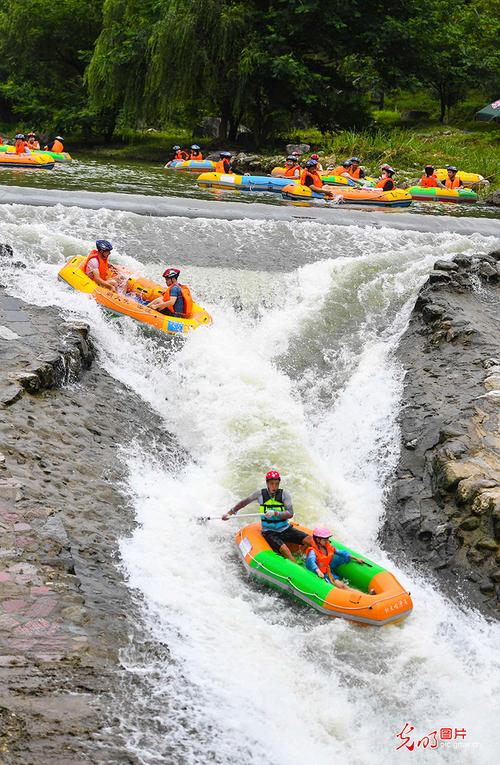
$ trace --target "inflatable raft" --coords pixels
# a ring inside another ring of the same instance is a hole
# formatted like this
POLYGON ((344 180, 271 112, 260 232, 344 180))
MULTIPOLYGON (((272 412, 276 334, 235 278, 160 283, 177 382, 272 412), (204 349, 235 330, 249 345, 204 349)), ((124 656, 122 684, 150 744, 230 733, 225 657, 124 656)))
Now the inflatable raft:
POLYGON ((412 186, 407 190, 411 196, 413 200, 420 201, 433 201, 459 203, 473 203, 477 202, 478 197, 476 193, 470 189, 444 189, 437 187, 430 188, 417 186, 412 186))
MULTIPOLYGON (((238 531, 234 538, 247 571, 258 580, 274 588, 289 594, 327 616, 338 617, 357 622, 377 626, 401 622, 410 614, 413 607, 410 593, 404 589, 392 573, 332 538, 331 542, 336 549, 344 550, 364 560, 366 566, 352 561, 338 568, 338 573, 347 580, 350 586, 360 591, 339 589, 306 569, 303 560, 298 556, 296 563, 284 558, 270 548, 260 531, 260 523, 253 523, 238 531), (367 594, 374 590, 375 594, 367 594)), ((311 529, 295 524, 302 531, 311 534, 311 529)), ((295 545, 289 545, 294 555, 298 549, 295 545)))
POLYGON ((215 166, 215 162, 208 160, 189 160, 185 161, 181 160, 174 160, 164 165, 165 169, 169 169, 178 171, 194 173, 200 173, 212 171, 215 166))
POLYGON ((50 169, 54 168, 55 161, 45 153, 37 154, 17 154, 15 152, 8 152, 0 153, 0 167, 15 168, 50 169))
MULTIPOLYGON (((406 207, 411 204, 412 198, 406 190, 398 189, 391 191, 385 192, 380 189, 366 188, 355 188, 338 186, 334 192, 337 200, 349 204, 380 207, 406 207)), ((283 189, 282 194, 285 199, 299 200, 327 199, 324 193, 314 192, 308 187, 295 183, 287 186, 283 189)))
POLYGON ((216 188, 228 188, 237 189, 241 191, 257 191, 280 192, 286 187, 296 183, 293 179, 270 176, 260 176, 229 174, 221 174, 213 172, 211 173, 203 173, 197 178, 197 183, 201 186, 216 188))
MULTIPOLYGON (((364 178, 357 182, 353 179, 342 176, 338 176, 329 174, 328 171, 321 171, 320 175, 323 181, 331 185, 347 186, 351 187, 358 188, 362 185, 364 187, 374 187, 376 184, 376 179, 369 177, 364 178)), ((278 177, 282 177, 286 169, 282 167, 275 167, 272 171, 272 176, 278 177)), ((289 181, 297 181, 299 180, 288 177, 289 181)))
POLYGON ((164 293, 165 287, 139 276, 133 274, 125 268, 116 267, 117 275, 121 279, 127 291, 123 294, 114 292, 107 288, 97 285, 80 267, 85 258, 81 256, 74 256, 59 271, 58 277, 78 291, 90 294, 100 305, 114 313, 126 315, 142 323, 153 327, 168 334, 185 334, 203 325, 211 324, 212 320, 207 311, 193 302, 193 312, 189 318, 171 317, 161 314, 137 301, 137 297, 145 301, 150 301, 164 293))
MULTIPOLYGON (((477 186, 485 180, 483 176, 479 174, 474 173, 470 173, 463 171, 457 171, 456 177, 461 180, 465 187, 472 188, 477 186)), ((435 174, 440 181, 444 182, 448 176, 447 170, 444 168, 440 168, 435 170, 435 174)))
MULTIPOLYGON (((67 152, 60 153, 42 150, 30 150, 33 155, 41 155, 48 156, 56 162, 64 162, 71 161, 72 159, 71 155, 67 152)), ((0 145, 0 152, 15 153, 15 147, 8 145, 0 145)))

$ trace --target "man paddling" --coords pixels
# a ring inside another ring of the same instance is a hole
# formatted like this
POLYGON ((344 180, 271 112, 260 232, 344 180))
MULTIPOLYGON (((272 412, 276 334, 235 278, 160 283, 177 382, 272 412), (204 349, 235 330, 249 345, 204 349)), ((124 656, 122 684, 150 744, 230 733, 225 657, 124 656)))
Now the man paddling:
POLYGON ((266 488, 258 490, 246 498, 240 501, 221 518, 227 520, 252 502, 258 502, 260 506, 262 535, 274 551, 294 562, 296 562, 287 544, 312 545, 312 537, 290 525, 289 521, 294 515, 291 496, 288 491, 279 488, 281 478, 279 472, 271 469, 266 475, 266 488))

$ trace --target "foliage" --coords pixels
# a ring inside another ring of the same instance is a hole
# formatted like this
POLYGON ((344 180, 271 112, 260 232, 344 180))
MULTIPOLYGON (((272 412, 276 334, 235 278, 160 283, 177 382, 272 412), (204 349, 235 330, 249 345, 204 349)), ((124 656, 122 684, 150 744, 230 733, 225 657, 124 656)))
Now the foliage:
POLYGON ((2 7, 0 12, 0 93, 12 113, 23 120, 28 126, 35 126, 39 129, 67 130, 76 126, 85 126, 94 118, 89 115, 83 79, 101 23, 101 0, 61 0, 53 5, 42 0, 24 0, 20 3, 2 7))
POLYGON ((234 142, 242 125, 249 129, 255 144, 262 147, 275 137, 303 128, 319 130, 321 134, 347 129, 365 130, 374 124, 370 99, 373 94, 382 105, 384 95, 399 90, 400 97, 375 114, 375 127, 397 125, 397 117, 386 110, 401 111, 405 97, 411 110, 425 88, 427 107, 442 121, 456 113, 468 118, 473 108, 470 93, 477 93, 477 105, 500 96, 495 90, 500 62, 498 47, 500 32, 498 0, 340 0, 63 0, 52 6, 37 0, 24 0, 0 12, 0 116, 18 119, 27 125, 40 128, 95 130, 110 139, 115 130, 159 128, 175 123, 191 131, 205 117, 220 118, 219 137, 234 142))

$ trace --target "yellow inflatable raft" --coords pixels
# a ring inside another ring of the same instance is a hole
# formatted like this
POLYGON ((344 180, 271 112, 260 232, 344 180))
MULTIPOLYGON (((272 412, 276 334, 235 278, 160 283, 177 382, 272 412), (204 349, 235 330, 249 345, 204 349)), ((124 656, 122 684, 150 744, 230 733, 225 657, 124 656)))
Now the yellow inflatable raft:
POLYGON ((205 309, 193 302, 192 316, 186 318, 176 317, 169 317, 149 308, 140 301, 148 302, 164 293, 165 288, 158 284, 143 277, 135 275, 123 267, 114 267, 117 275, 124 287, 124 293, 116 293, 109 289, 96 284, 80 267, 85 259, 81 256, 74 256, 59 271, 58 277, 78 291, 90 294, 101 306, 115 313, 126 315, 142 323, 153 327, 169 334, 185 334, 203 325, 208 325, 212 323, 211 317, 205 309))
MULTIPOLYGON (((457 178, 461 180, 464 186, 469 188, 473 188, 477 186, 485 180, 483 176, 479 174, 462 171, 459 170, 456 175, 457 178)), ((448 175, 446 168, 440 168, 435 171, 435 173, 438 179, 443 182, 447 179, 448 175)))

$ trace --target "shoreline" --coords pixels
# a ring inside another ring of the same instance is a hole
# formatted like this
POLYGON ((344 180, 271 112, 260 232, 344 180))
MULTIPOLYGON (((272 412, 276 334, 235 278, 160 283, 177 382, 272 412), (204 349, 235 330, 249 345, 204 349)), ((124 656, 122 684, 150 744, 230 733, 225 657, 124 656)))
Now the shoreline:
POLYGON ((124 747, 125 730, 116 721, 117 708, 126 705, 127 690, 120 656, 140 643, 142 618, 141 600, 128 586, 120 562, 119 543, 135 526, 134 515, 121 486, 126 471, 116 446, 155 432, 154 414, 149 418, 146 405, 101 367, 84 323, 63 321, 57 309, 30 306, 0 290, 0 354, 3 362, 0 383, 0 652, 0 758, 2 765, 48 765, 78 765, 82 763, 139 762, 124 747))
POLYGON ((108 192, 65 191, 0 185, 0 204, 15 204, 39 206, 54 206, 58 205, 88 209, 103 209, 116 210, 157 217, 178 217, 232 220, 250 219, 255 220, 271 220, 288 222, 313 221, 322 224, 348 226, 363 226, 436 233, 446 232, 466 235, 477 234, 500 237, 500 221, 494 218, 454 217, 407 213, 396 210, 378 211, 345 209, 341 206, 333 207, 307 207, 296 205, 276 206, 259 203, 248 204, 236 202, 227 202, 178 197, 160 197, 108 192))
POLYGON ((400 459, 391 483, 384 523, 379 534, 380 543, 399 556, 409 559, 424 575, 434 577, 450 599, 458 603, 469 602, 486 616, 500 619, 500 447, 499 426, 500 378, 500 343, 498 337, 498 307, 500 295, 500 250, 474 258, 458 254, 450 261, 438 261, 419 293, 407 327, 395 355, 407 372, 398 420, 401 433, 400 459))

